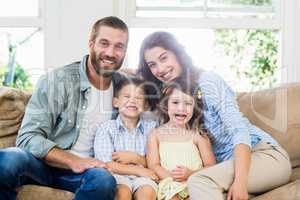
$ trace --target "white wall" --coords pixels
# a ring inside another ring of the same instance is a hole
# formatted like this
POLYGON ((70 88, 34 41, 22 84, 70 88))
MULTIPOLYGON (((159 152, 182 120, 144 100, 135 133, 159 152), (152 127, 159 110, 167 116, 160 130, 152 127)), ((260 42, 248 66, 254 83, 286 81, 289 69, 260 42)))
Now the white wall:
MULTIPOLYGON (((45 47, 45 67, 50 68, 60 66, 81 59, 84 54, 88 53, 87 43, 88 41, 88 35, 93 22, 102 17, 112 15, 115 13, 114 0, 76 0, 44 0, 45 3, 44 8, 45 15, 44 19, 45 47)), ((300 82, 300 25, 299 21, 300 17, 300 0, 289 0, 290 2, 285 11, 289 13, 288 17, 283 22, 283 27, 287 28, 287 31, 283 34, 284 39, 282 64, 286 71, 283 75, 283 82, 300 82)))
POLYGON ((88 42, 88 37, 92 24, 98 19, 109 15, 113 15, 113 1, 105 0, 75 0, 45 0, 44 12, 45 14, 44 29, 45 37, 45 67, 50 68, 59 66, 73 62, 81 59, 83 55, 87 54, 88 50, 87 46, 88 42))

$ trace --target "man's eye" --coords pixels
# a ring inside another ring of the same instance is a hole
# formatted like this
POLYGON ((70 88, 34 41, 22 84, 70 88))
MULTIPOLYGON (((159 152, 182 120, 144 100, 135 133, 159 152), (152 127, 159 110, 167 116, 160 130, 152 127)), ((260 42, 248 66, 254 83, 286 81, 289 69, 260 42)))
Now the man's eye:
POLYGON ((109 46, 109 43, 104 41, 102 41, 98 44, 100 44, 100 46, 105 47, 109 46))
POLYGON ((116 45, 115 48, 120 51, 123 51, 125 49, 124 45, 116 45))

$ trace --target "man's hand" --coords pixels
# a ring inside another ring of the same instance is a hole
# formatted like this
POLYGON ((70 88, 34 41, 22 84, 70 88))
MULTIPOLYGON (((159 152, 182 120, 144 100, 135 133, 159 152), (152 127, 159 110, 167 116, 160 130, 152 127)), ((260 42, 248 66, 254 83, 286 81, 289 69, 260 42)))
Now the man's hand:
POLYGON ((121 151, 117 152, 113 152, 112 155, 112 160, 119 163, 124 164, 138 164, 137 161, 138 160, 140 155, 134 152, 128 151, 121 151))
POLYGON ((159 179, 159 178, 154 171, 147 168, 141 167, 139 167, 137 171, 137 175, 141 177, 147 177, 157 182, 159 179))
POLYGON ((178 165, 180 166, 178 166, 174 169, 171 171, 171 175, 174 181, 181 182, 186 181, 188 178, 193 172, 193 171, 184 166, 178 165))
POLYGON ((76 157, 72 158, 70 162, 69 161, 69 166, 72 171, 76 173, 81 173, 87 170, 87 169, 94 168, 104 168, 108 169, 106 164, 103 162, 97 159, 93 158, 81 158, 79 157, 75 158, 76 157))

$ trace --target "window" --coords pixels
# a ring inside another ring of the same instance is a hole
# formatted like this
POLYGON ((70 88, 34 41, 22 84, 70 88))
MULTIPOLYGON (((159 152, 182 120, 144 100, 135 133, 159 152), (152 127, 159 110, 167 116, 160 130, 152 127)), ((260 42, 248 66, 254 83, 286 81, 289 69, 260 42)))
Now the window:
POLYGON ((126 19, 130 27, 130 38, 134 38, 134 40, 130 40, 127 55, 127 65, 131 68, 136 68, 138 63, 138 53, 142 39, 152 32, 158 30, 164 30, 172 32, 185 47, 187 51, 192 58, 195 65, 208 70, 213 70, 220 74, 236 91, 247 91, 273 87, 280 83, 282 78, 281 68, 279 67, 281 62, 281 20, 282 2, 278 0, 159 0, 129 0, 126 5, 117 0, 119 8, 119 14, 126 19))
POLYGON ((43 18, 42 0, 28 0, 24 1, 18 0, 2 0, 0 11, 0 84, 24 89, 32 89, 32 87, 43 72, 44 61, 43 40, 43 18))

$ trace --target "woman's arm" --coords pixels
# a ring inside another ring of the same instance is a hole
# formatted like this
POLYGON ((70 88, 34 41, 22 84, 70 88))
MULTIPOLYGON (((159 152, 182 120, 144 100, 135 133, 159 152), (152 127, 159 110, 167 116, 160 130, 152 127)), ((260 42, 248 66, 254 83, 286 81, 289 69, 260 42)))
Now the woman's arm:
POLYGON ((171 177, 171 173, 160 165, 159 149, 159 145, 157 135, 155 128, 150 134, 148 141, 147 150, 147 157, 146 155, 147 164, 148 168, 154 170, 160 179, 165 179, 163 178, 171 177))

